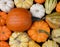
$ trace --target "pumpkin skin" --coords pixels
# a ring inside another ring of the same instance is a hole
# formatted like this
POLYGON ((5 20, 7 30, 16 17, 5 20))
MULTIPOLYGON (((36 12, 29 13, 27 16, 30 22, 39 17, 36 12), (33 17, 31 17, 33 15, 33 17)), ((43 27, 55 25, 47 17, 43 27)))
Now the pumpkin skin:
POLYGON ((14 0, 14 2, 17 8, 23 8, 28 9, 32 6, 33 2, 33 0, 14 0))
POLYGON ((0 41, 0 47, 10 47, 8 43, 4 41, 0 41))
POLYGON ((10 38, 11 32, 6 26, 0 26, 0 40, 8 40, 9 36, 10 38))
POLYGON ((4 12, 0 12, 0 25, 5 25, 6 23, 7 14, 4 12))
POLYGON ((59 2, 56 7, 56 11, 59 12, 60 12, 60 2, 59 2))
POLYGON ((47 23, 42 20, 43 21, 37 21, 33 23, 32 27, 28 30, 28 34, 34 41, 39 42, 45 42, 47 40, 48 36, 50 33, 50 29, 47 23), (42 25, 43 25, 43 26, 42 27, 42 25), (43 32, 42 33, 42 31, 43 31, 43 32))
POLYGON ((10 30, 15 31, 24 31, 30 28, 31 24, 32 24, 32 20, 30 12, 29 13, 26 9, 22 8, 15 8, 11 10, 8 14, 7 21, 6 19, 7 26, 10 30))

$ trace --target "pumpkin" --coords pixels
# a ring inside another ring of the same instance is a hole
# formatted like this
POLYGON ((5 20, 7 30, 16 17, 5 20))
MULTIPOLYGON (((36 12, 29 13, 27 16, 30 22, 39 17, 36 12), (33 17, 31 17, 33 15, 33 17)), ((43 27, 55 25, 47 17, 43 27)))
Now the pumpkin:
POLYGON ((59 12, 60 12, 60 2, 59 2, 56 7, 56 11, 59 12))
POLYGON ((42 47, 36 43, 32 40, 30 41, 29 42, 29 47, 42 47))
POLYGON ((37 3, 44 3, 46 1, 44 0, 33 0, 37 3))
POLYGON ((56 29, 55 28, 52 32, 52 39, 57 42, 60 43, 60 28, 56 29))
POLYGON ((0 9, 5 12, 9 12, 14 6, 14 4, 13 0, 0 0, 0 9))
POLYGON ((4 41, 0 41, 0 47, 10 47, 8 43, 4 41))
POLYGON ((59 47, 57 43, 55 41, 49 40, 45 42, 42 46, 43 47, 59 47))
POLYGON ((47 23, 48 23, 50 27, 54 29, 59 28, 60 28, 60 13, 55 12, 49 15, 46 15, 46 19, 45 19, 47 23))
POLYGON ((45 7, 44 9, 43 5, 39 4, 33 4, 31 8, 30 7, 30 11, 33 17, 42 18, 45 14, 45 7), (33 13, 33 11, 34 11, 34 12, 33 13))
POLYGON ((0 25, 5 25, 6 23, 7 14, 4 12, 0 12, 0 25))
POLYGON ((28 44, 30 39, 27 34, 28 33, 22 32, 15 32, 10 36, 9 43, 10 47, 28 47, 28 44))
POLYGON ((29 34, 30 38, 37 42, 45 42, 47 39, 50 33, 50 29, 48 25, 45 21, 41 20, 42 21, 35 21, 32 26, 28 31, 28 36, 29 34))
POLYGON ((33 0, 14 0, 15 4, 17 8, 23 8, 28 9, 32 6, 33 2, 33 0))
POLYGON ((23 31, 28 30, 30 27, 32 23, 32 20, 30 12, 23 8, 15 8, 11 10, 8 14, 6 22, 8 28, 13 31, 21 31, 19 32, 23 31))
POLYGON ((0 40, 8 40, 9 36, 10 38, 11 32, 6 26, 0 26, 0 40))

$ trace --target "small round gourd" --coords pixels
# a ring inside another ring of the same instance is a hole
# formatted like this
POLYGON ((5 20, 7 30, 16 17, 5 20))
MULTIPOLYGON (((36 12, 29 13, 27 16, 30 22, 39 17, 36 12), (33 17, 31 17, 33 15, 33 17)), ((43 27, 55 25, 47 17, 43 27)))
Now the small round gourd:
POLYGON ((57 43, 55 41, 49 40, 45 42, 42 46, 43 47, 59 47, 57 43))
POLYGON ((60 43, 60 28, 56 29, 55 28, 52 32, 52 39, 57 42, 60 43))
POLYGON ((47 39, 50 33, 50 29, 48 25, 45 21, 41 20, 42 21, 35 21, 32 26, 28 31, 28 36, 29 34, 30 38, 37 42, 45 42, 47 39))

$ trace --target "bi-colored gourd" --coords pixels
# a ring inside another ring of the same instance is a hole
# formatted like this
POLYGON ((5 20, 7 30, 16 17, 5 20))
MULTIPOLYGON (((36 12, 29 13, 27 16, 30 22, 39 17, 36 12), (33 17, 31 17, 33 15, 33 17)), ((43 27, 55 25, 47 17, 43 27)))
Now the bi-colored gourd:
POLYGON ((43 5, 39 4, 35 4, 31 6, 33 7, 30 8, 30 11, 33 17, 42 18, 45 14, 45 7, 44 9, 43 5))
POLYGON ((5 26, 0 26, 0 41, 3 40, 8 40, 9 36, 10 38, 11 32, 6 26, 5 26))
POLYGON ((10 47, 8 43, 4 41, 0 41, 0 47, 10 47))
POLYGON ((45 2, 45 0, 33 0, 37 3, 41 3, 40 4, 45 2))
POLYGON ((5 25, 6 23, 7 14, 4 12, 0 12, 0 25, 5 25))
POLYGON ((23 8, 28 9, 32 6, 33 2, 33 0, 14 0, 15 4, 17 8, 23 8))
POLYGON ((59 2, 56 7, 56 11, 59 12, 60 12, 60 2, 59 2))
POLYGON ((8 16, 6 22, 8 28, 13 31, 21 31, 19 32, 23 31, 28 30, 30 27, 32 23, 31 13, 27 10, 23 8, 15 8, 11 10, 8 14, 8 16))
POLYGON ((0 9, 3 11, 8 13, 14 6, 14 4, 13 0, 0 0, 0 9))
POLYGON ((45 42, 47 39, 50 33, 50 29, 48 25, 45 21, 41 20, 43 21, 37 21, 33 23, 32 27, 28 30, 28 34, 31 38, 32 39, 37 42, 45 42))
POLYGON ((49 40, 45 42, 42 46, 43 47, 59 47, 57 43, 55 41, 49 40))
POLYGON ((60 43, 60 28, 56 29, 55 28, 52 32, 52 39, 57 42, 60 43))

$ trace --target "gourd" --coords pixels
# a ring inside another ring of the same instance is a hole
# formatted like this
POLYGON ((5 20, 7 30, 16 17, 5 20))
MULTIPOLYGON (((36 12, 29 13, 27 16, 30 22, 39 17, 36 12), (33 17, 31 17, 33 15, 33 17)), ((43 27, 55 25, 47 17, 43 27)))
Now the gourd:
POLYGON ((40 4, 45 2, 45 0, 33 0, 37 3, 41 3, 40 4))
POLYGON ((46 0, 45 3, 46 14, 51 14, 54 9, 55 8, 57 4, 57 0, 46 0))
POLYGON ((25 31, 29 29, 32 23, 31 13, 27 10, 23 8, 15 8, 11 10, 8 14, 6 22, 8 28, 13 31, 17 31, 15 32, 19 31, 22 32, 20 31, 25 31))
POLYGON ((52 39, 57 42, 60 43, 60 28, 56 29, 55 28, 52 32, 52 39))
POLYGON ((56 7, 56 11, 59 12, 60 12, 60 3, 59 1, 56 7))
POLYGON ((54 29, 59 28, 60 28, 60 13, 55 12, 49 15, 46 15, 46 19, 45 19, 47 23, 48 23, 50 27, 54 29))
POLYGON ((30 11, 33 17, 42 18, 45 14, 45 7, 44 9, 43 5, 39 4, 33 4, 31 8, 30 7, 30 11))
POLYGON ((45 42, 49 36, 50 32, 50 29, 48 25, 45 21, 41 20, 42 21, 35 21, 32 26, 28 31, 28 36, 29 34, 30 38, 37 42, 45 42), (42 27, 42 25, 43 25, 43 26, 42 27))
POLYGON ((15 4, 17 8, 23 8, 28 9, 32 6, 33 2, 33 0, 14 0, 15 4))
POLYGON ((55 41, 49 40, 45 42, 42 46, 43 47, 59 47, 57 43, 55 41))
POLYGON ((13 0, 0 0, 0 9, 3 11, 8 13, 13 7, 14 9, 14 4, 13 0))
POLYGON ((5 12, 1 12, 0 10, 0 25, 5 25, 6 23, 7 14, 5 12))
POLYGON ((9 36, 10 38, 11 32, 6 26, 0 26, 0 42, 2 40, 3 41, 8 40, 9 36))
POLYGON ((0 41, 0 47, 10 47, 8 43, 4 41, 0 41))

